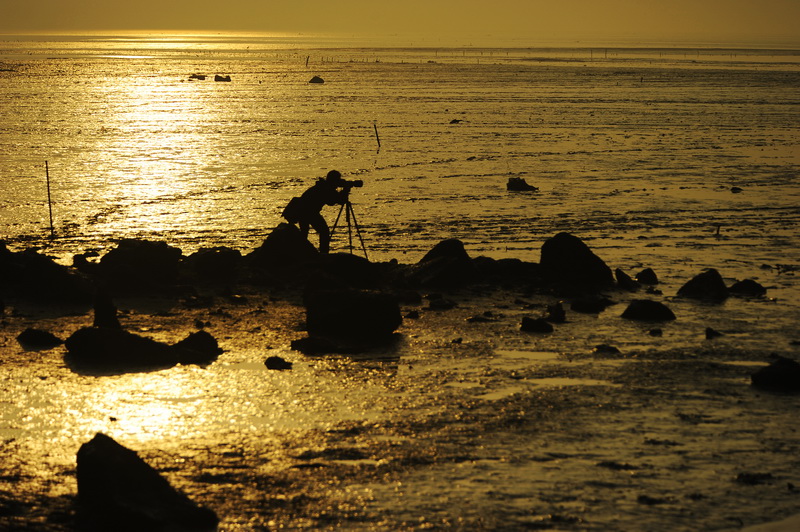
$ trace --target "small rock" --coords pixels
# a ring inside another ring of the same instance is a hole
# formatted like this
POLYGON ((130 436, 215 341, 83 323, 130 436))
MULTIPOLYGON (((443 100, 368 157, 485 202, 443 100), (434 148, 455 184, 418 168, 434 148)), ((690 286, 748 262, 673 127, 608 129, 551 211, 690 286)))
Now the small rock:
POLYGON ((766 295, 767 289, 759 283, 750 279, 745 279, 747 280, 738 281, 729 288, 729 293, 741 296, 759 297, 766 295))
POLYGON ((649 329, 648 333, 650 336, 657 337, 662 337, 663 335, 663 330, 659 328, 655 328, 650 330, 649 329))
POLYGON ((508 191, 538 191, 539 189, 532 185, 528 184, 524 178, 514 177, 509 177, 506 187, 508 191))
POLYGON ((593 348, 592 352, 596 354, 605 354, 610 355, 621 354, 620 350, 616 347, 611 345, 605 344, 599 344, 593 348))
POLYGON ((635 276, 636 281, 643 284, 654 285, 658 284, 658 278, 654 270, 650 268, 646 268, 640 272, 635 276))
POLYGON ((524 332, 545 333, 550 333, 554 331, 553 326, 543 318, 537 318, 523 317, 521 323, 520 330, 524 332))
POLYGON ((324 83, 324 79, 319 76, 315 75, 309 81, 309 83, 316 84, 322 84, 324 83))
POLYGON ((604 311, 612 302, 606 298, 599 296, 589 295, 574 299, 569 307, 575 312, 591 314, 598 314, 604 311))
POLYGON ((711 339, 717 338, 723 336, 723 334, 717 331, 710 327, 705 328, 705 338, 710 340, 711 339))
POLYGON ((293 366, 292 363, 278 356, 269 356, 265 361, 265 365, 268 369, 275 370, 291 370, 293 366))
POLYGON ((629 275, 619 268, 615 269, 615 276, 618 286, 622 289, 629 292, 635 292, 639 290, 641 286, 638 282, 633 280, 629 275))
POLYGON ((32 328, 27 328, 17 336, 17 340, 23 348, 30 350, 47 350, 59 346, 65 342, 48 331, 32 328))
POLYGON ((551 305, 548 305, 547 309, 547 313, 545 317, 546 320, 553 323, 562 323, 566 322, 566 313, 561 302, 556 303, 551 305))
POLYGON ((218 345, 217 341, 211 334, 204 330, 200 330, 190 334, 184 339, 172 346, 178 351, 178 361, 183 364, 208 364, 214 361, 223 351, 218 345))

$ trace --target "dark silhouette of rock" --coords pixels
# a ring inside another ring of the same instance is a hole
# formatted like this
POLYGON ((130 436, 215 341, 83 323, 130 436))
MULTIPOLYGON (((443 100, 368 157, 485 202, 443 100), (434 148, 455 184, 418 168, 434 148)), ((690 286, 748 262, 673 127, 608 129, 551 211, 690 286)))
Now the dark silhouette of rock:
POLYGON ((570 307, 573 311, 581 313, 592 314, 598 314, 604 311, 612 302, 605 297, 594 295, 585 295, 587 296, 582 296, 575 299, 571 302, 570 307))
POLYGON ((10 297, 45 303, 69 304, 79 306, 90 306, 92 301, 93 287, 87 278, 54 261, 54 260, 31 249, 15 253, 7 249, 6 244, 0 241, 0 297, 10 297))
POLYGON ((726 299, 728 296, 728 290, 719 272, 715 269, 711 268, 696 276, 681 287, 678 291, 678 296, 696 299, 701 299, 719 301, 726 299))
POLYGON ((112 300, 105 291, 100 290, 95 294, 94 307, 94 316, 93 327, 110 328, 120 329, 122 328, 117 316, 117 309, 112 300))
POLYGON ((382 272, 380 266, 372 263, 366 258, 351 253, 332 253, 330 254, 321 254, 312 275, 312 285, 315 279, 321 279, 323 283, 335 282, 348 287, 368 289, 378 287, 382 272))
POLYGON ((105 434, 98 433, 92 440, 82 445, 77 454, 77 473, 79 516, 79 529, 84 530, 111 530, 123 532, 160 531, 210 532, 217 529, 218 519, 215 513, 209 509, 199 506, 169 484, 167 480, 139 457, 137 453, 121 445, 105 434))
POLYGON ((553 323, 562 323, 566 322, 566 313, 561 302, 558 302, 547 306, 547 313, 545 317, 546 320, 553 323))
POLYGON ((322 84, 324 83, 324 79, 319 76, 315 75, 309 81, 309 83, 314 84, 322 84))
POLYGON ((402 322, 402 317, 397 300, 392 296, 379 292, 359 290, 308 290, 304 296, 304 302, 306 307, 307 329, 309 336, 330 338, 351 343, 373 343, 377 344, 387 342, 402 322))
POLYGON ((524 178, 514 177, 510 177, 507 182, 506 187, 508 191, 538 191, 539 189, 532 185, 528 184, 524 178))
POLYGON ((231 76, 229 75, 221 75, 218 74, 214 76, 214 81, 219 82, 230 82, 231 80, 231 76))
POLYGON ((642 284, 652 285, 656 285, 659 281, 657 276, 653 269, 647 268, 639 272, 635 277, 636 281, 642 284))
POLYGON ((632 300, 621 316, 623 318, 638 321, 668 321, 675 320, 676 317, 672 310, 662 303, 656 301, 644 299, 632 300))
POLYGON ((267 237, 260 247, 253 251, 245 257, 251 266, 257 268, 274 272, 295 273, 318 260, 320 254, 317 250, 302 234, 296 226, 286 223, 280 223, 267 237))
POLYGON ((723 336, 723 334, 717 331, 710 327, 705 328, 705 338, 710 340, 719 337, 723 336))
POLYGON ((219 346, 217 340, 207 331, 202 330, 191 333, 184 339, 176 343, 173 347, 177 352, 178 362, 182 364, 195 364, 202 365, 209 364, 218 358, 223 351, 219 346))
POLYGON ((545 242, 541 249, 540 265, 544 276, 553 281, 566 286, 580 289, 608 287, 613 285, 614 280, 611 270, 602 259, 595 255, 581 239, 568 233, 560 233, 545 242))
POLYGON ((172 367, 178 363, 178 351, 169 345, 119 329, 90 327, 85 327, 72 334, 65 342, 67 350, 66 361, 75 369, 83 371, 115 372, 144 371, 172 367))
POLYGON ((541 333, 550 333, 554 331, 553 326, 543 318, 537 318, 523 317, 521 323, 520 330, 524 332, 541 333))
POLYGON ((617 268, 615 271, 615 276, 618 286, 622 289, 629 292, 635 292, 639 290, 642 286, 636 281, 635 281, 627 274, 621 269, 617 268))
POLYGON ((242 255, 240 251, 226 247, 215 247, 211 248, 203 248, 185 258, 183 262, 182 267, 190 276, 205 282, 222 283, 230 283, 237 279, 242 261, 242 255))
POLYGON ((275 370, 291 370, 293 366, 292 362, 287 361, 281 357, 277 356, 269 356, 265 361, 265 365, 268 369, 275 370))
POLYGON ((48 331, 46 331, 34 328, 27 328, 17 336, 17 340, 24 349, 29 350, 47 350, 59 346, 65 342, 48 331))
POLYGON ((102 257, 99 264, 99 273, 107 281, 110 286, 127 291, 145 288, 155 288, 173 284, 177 281, 180 262, 183 254, 180 249, 170 246, 164 242, 133 239, 122 239, 117 246, 102 257))
POLYGON ((592 352, 599 355, 614 355, 621 354, 621 351, 615 346, 607 344, 599 344, 592 349, 592 352))
POLYGON ((407 276, 411 282, 422 286, 445 289, 459 287, 476 279, 478 275, 478 270, 466 251, 462 242, 457 239, 446 239, 435 245, 410 271, 407 276))
POLYGON ((752 385, 757 388, 770 391, 794 393, 800 392, 800 363, 792 359, 784 357, 777 357, 777 359, 768 366, 760 369, 751 375, 752 385))
POLYGON ((757 297, 764 296, 768 290, 759 283, 750 279, 743 280, 735 282, 729 289, 729 293, 739 296, 757 297))

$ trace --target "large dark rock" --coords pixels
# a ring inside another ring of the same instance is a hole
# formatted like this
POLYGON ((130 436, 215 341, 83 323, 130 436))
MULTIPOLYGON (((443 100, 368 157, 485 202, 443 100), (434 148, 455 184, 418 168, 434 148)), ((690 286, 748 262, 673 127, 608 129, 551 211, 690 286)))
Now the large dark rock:
POLYGON ((214 247, 212 248, 203 248, 185 258, 183 262, 183 268, 188 275, 205 282, 228 283, 236 281, 242 261, 242 255, 240 251, 225 247, 214 247))
POLYGON ((768 366, 760 369, 751 375, 752 385, 757 388, 771 391, 780 392, 795 393, 800 392, 800 363, 794 360, 783 357, 778 357, 775 361, 768 366))
POLYGON ((121 445, 105 434, 98 433, 92 440, 82 445, 77 454, 77 475, 80 529, 93 531, 110 530, 125 532, 158 531, 204 532, 216 530, 219 520, 212 510, 199 506, 182 493, 170 485, 168 481, 138 456, 136 452, 121 445))
MULTIPOLYGON (((343 285, 349 287, 367 289, 377 287, 381 276, 381 270, 379 266, 360 256, 348 253, 333 253, 320 255, 314 271, 316 279, 323 283, 343 285)), ((314 279, 310 279, 311 284, 314 284, 314 279)))
POLYGON ((165 285, 173 284, 177 281, 179 265, 183 254, 180 249, 173 247, 164 242, 133 239, 124 239, 119 242, 117 247, 105 254, 99 262, 98 272, 110 285, 127 290, 143 288, 154 288, 165 285))
POLYGON ((381 343, 389 340, 394 332, 403 322, 398 302, 394 297, 380 292, 357 290, 308 290, 304 296, 307 320, 307 330, 310 337, 326 337, 349 342, 381 343))
POLYGON ((260 247, 254 250, 245 257, 249 264, 253 267, 270 271, 285 272, 296 272, 298 268, 302 268, 316 261, 320 255, 316 248, 305 238, 296 226, 286 223, 280 223, 267 237, 260 247))
POLYGON ((41 254, 34 250, 27 250, 15 253, 7 249, 4 243, 0 242, 0 297, 9 297, 45 303, 57 303, 81 306, 90 306, 92 301, 93 287, 89 280, 77 272, 57 263, 51 258, 41 254))
POLYGON ((95 296, 94 307, 94 316, 93 327, 121 329, 122 328, 117 316, 117 309, 112 300, 105 291, 98 291, 95 296))
POLYGON ((117 373, 147 371, 169 368, 179 363, 204 365, 213 362, 222 351, 219 347, 215 338, 205 330, 192 333, 183 340, 173 345, 158 341, 116 328, 85 327, 72 334, 64 343, 67 349, 66 362, 77 371, 92 373, 117 373))
POLYGON ((623 318, 638 321, 668 321, 675 320, 676 317, 672 310, 662 303, 656 301, 643 299, 633 300, 626 309, 621 316, 623 318))
POLYGON ((466 251, 462 242, 457 239, 446 239, 435 245, 410 271, 408 279, 413 283, 432 288, 456 288, 476 279, 478 274, 478 270, 466 251))
POLYGON ((646 268, 638 273, 635 278, 637 282, 644 284, 651 285, 657 285, 659 281, 656 272, 651 268, 646 268))
POLYGON ((109 328, 85 327, 72 334, 65 342, 67 350, 66 359, 69 365, 80 371, 117 372, 127 372, 144 371, 172 367, 178 363, 178 352, 169 345, 119 329, 109 328))
POLYGON ((560 233, 544 242, 541 251, 540 265, 544 276, 550 280, 565 286, 580 289, 610 287, 614 282, 612 272, 605 262, 589 249, 587 245, 579 238, 567 233, 560 233))
POLYGON ((728 290, 722 277, 716 269, 711 268, 696 276, 686 283, 678 290, 677 295, 683 297, 716 301, 720 301, 728 298, 728 290))
POLYGON ((638 291, 641 287, 640 283, 634 280, 625 272, 621 269, 617 268, 614 273, 618 287, 626 291, 633 292, 638 291))

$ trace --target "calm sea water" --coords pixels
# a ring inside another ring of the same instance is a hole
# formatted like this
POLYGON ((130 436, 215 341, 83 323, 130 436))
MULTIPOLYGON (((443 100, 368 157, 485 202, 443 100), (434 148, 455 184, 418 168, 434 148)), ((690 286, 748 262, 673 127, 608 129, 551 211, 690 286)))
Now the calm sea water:
MULTIPOLYGON (((611 267, 634 273, 645 266, 656 269, 668 301, 682 283, 705 268, 716 267, 728 280, 754 278, 769 288, 768 297, 709 306, 670 300, 680 319, 658 342, 657 349, 696 349, 706 325, 726 331, 719 344, 760 362, 769 352, 793 353, 800 307, 800 184, 800 50, 579 47, 559 48, 442 48, 288 36, 92 36, 82 37, 2 37, 0 45, 0 235, 14 250, 34 245, 68 263, 71 253, 107 249, 124 236, 164 240, 188 253, 205 246, 227 245, 246 252, 256 247, 277 223, 284 204, 332 167, 365 184, 351 198, 371 259, 413 262, 442 238, 460 237, 470 254, 537 261, 543 240, 563 230, 581 236, 611 267), (511 177, 523 177, 540 191, 509 194, 504 184, 511 177), (50 178, 54 239, 51 235, 45 172, 50 178), (229 75, 231 82, 214 82, 214 74, 229 75), (307 83, 316 74, 325 84, 307 83)), ((395 398, 396 390, 362 368, 335 361, 308 361, 289 351, 285 332, 273 332, 259 315, 237 326, 247 334, 218 329, 227 353, 209 369, 187 368, 98 379, 74 375, 61 365, 57 351, 34 358, 17 348, 14 331, 6 327, 0 437, 21 447, 20 461, 45 465, 36 474, 47 480, 49 463, 72 468, 75 448, 99 429, 144 447, 160 448, 191 437, 225 446, 248 434, 259 440, 280 430, 324 428, 346 420, 382 420, 397 410, 410 417, 452 410, 461 395, 481 390, 489 374, 498 382, 485 401, 510 396, 529 384, 452 355, 447 331, 416 322, 398 356, 404 361, 390 378, 425 389, 395 398), (266 372, 262 358, 270 349, 299 363, 289 376, 266 372)), ((611 312, 575 319, 555 335, 533 341, 504 330, 464 338, 464 346, 490 344, 498 349, 480 363, 527 372, 550 355, 589 352, 592 345, 612 342, 625 350, 653 348, 654 339, 611 312)), ((151 318, 136 312, 125 317, 139 331, 172 342, 182 333, 181 316, 151 318)), ((508 475, 502 460, 470 476, 501 490, 508 475)), ((86 320, 77 316, 55 324, 64 337, 86 320)), ((452 489, 450 483, 432 477, 409 488, 452 489)), ((533 490, 535 474, 514 484, 533 490)), ((51 489, 67 493, 74 487, 56 481, 51 489)), ((529 444, 509 444, 516 457, 529 444)), ((341 234, 333 248, 344 249, 341 234)))

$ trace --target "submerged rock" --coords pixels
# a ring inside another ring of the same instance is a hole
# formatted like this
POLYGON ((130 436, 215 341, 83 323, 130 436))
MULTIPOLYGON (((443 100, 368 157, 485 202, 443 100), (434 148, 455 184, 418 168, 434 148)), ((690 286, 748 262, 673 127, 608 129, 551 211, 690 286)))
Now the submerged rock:
POLYGON ((580 297, 573 300, 570 306, 571 309, 576 312, 590 314, 598 314, 604 311, 608 306, 612 304, 612 301, 604 297, 595 295, 589 295, 580 297))
POLYGON ((292 369, 293 365, 291 362, 287 361, 281 357, 277 356, 269 356, 265 361, 265 365, 267 369, 276 370, 288 370, 292 369))
POLYGON ((792 359, 784 357, 778 357, 775 361, 768 366, 760 369, 751 375, 752 385, 757 388, 770 391, 795 393, 800 392, 800 363, 792 359))
POLYGON ((324 79, 319 76, 315 75, 309 81, 309 83, 314 84, 322 84, 324 83, 324 79))
POLYGON ((672 310, 662 303, 656 301, 645 299, 632 300, 621 316, 622 318, 639 321, 668 321, 675 320, 676 317, 672 310))
POLYGON ((682 286, 677 292, 678 296, 690 298, 718 301, 725 300, 728 296, 728 290, 722 277, 716 269, 711 268, 699 274, 682 286))
POLYGON ((216 530, 219 520, 212 510, 198 506, 183 493, 172 487, 166 479, 139 457, 137 453, 121 445, 105 434, 97 433, 92 440, 82 445, 77 454, 77 475, 80 529, 85 530, 145 531, 190 531, 203 532, 216 530))
POLYGON ((612 286, 614 281, 611 270, 602 259, 592 252, 586 244, 579 238, 568 233, 560 233, 544 242, 541 251, 540 266, 544 275, 551 280, 564 285, 580 289, 608 287, 612 286))

